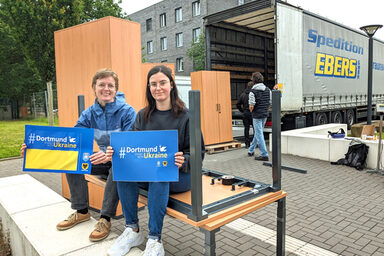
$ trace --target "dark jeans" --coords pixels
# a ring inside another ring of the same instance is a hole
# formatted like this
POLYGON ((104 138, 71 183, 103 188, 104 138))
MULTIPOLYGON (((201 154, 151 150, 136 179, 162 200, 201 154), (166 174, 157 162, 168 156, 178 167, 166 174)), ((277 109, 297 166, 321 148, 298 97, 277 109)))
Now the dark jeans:
POLYGON ((253 125, 253 120, 251 115, 243 115, 244 132, 245 144, 248 148, 250 146, 250 142, 251 142, 249 134, 250 126, 253 125))
MULTIPOLYGON (((116 183, 112 179, 112 166, 111 162, 105 163, 107 164, 92 165, 91 174, 94 175, 99 175, 103 176, 107 179, 105 188, 101 214, 110 217, 114 217, 116 213, 116 210, 119 200, 116 183)), ((69 186, 71 197, 71 205, 72 209, 79 210, 84 209, 89 207, 89 202, 88 187, 87 182, 82 174, 71 174, 67 173, 66 175, 69 186)))

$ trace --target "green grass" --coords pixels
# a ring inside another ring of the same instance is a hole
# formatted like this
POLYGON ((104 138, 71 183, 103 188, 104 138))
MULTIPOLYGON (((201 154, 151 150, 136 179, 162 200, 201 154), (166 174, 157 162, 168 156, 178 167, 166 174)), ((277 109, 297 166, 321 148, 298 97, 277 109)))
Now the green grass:
MULTIPOLYGON (((4 121, 0 121, 0 159, 18 156, 20 156, 20 147, 24 141, 25 125, 48 125, 48 121, 47 118, 40 118, 31 120, 25 119, 20 120, 4 121)), ((57 127, 58 121, 56 117, 54 123, 57 127)))

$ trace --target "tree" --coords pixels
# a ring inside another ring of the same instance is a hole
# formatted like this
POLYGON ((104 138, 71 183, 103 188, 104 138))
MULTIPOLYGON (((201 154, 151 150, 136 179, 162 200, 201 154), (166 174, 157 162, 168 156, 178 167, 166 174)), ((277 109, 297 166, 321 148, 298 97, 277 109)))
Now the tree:
POLYGON ((36 77, 36 72, 30 68, 23 55, 19 50, 21 46, 19 44, 15 39, 11 37, 9 32, 5 26, 0 22, 0 94, 3 98, 0 102, 0 107, 1 107, 11 104, 12 118, 18 118, 18 103, 23 100, 23 95, 28 95, 34 91, 38 91, 45 84, 36 77))
MULTIPOLYGON (((117 4, 112 0, 0 0, 0 23, 4 33, 6 33, 7 40, 14 41, 14 46, 18 47, 12 51, 17 53, 16 56, 22 59, 18 62, 21 66, 10 67, 12 72, 18 74, 21 78, 32 71, 31 79, 35 79, 33 84, 44 84, 44 82, 55 81, 54 31, 106 16, 113 16, 123 18, 127 17, 118 4, 121 0, 117 4)), ((0 81, 7 79, 7 73, 1 73, 0 81)), ((26 87, 32 85, 26 81, 23 86, 26 87)), ((2 58, 6 58, 6 54, 1 51, 2 58)))
POLYGON ((201 70, 205 70, 205 37, 204 33, 200 33, 200 34, 197 41, 192 43, 191 47, 187 50, 187 55, 193 62, 194 70, 197 71, 201 70))
POLYGON ((106 16, 125 17, 120 7, 111 0, 0 0, 0 21, 7 25, 11 34, 21 45, 21 50, 25 57, 27 62, 32 68, 37 70, 37 74, 42 81, 51 81, 55 79, 54 31, 106 16))

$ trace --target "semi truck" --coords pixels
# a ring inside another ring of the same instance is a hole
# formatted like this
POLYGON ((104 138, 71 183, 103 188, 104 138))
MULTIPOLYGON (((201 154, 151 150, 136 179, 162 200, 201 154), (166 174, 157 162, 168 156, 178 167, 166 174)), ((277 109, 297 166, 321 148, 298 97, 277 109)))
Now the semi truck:
MULTIPOLYGON (((231 92, 233 111, 233 119, 239 119, 239 113, 236 108, 236 102, 249 81, 253 72, 260 71, 264 76, 266 85, 271 88, 277 83, 281 88, 282 130, 329 123, 346 123, 350 126, 367 115, 368 62, 369 44, 369 38, 364 33, 282 1, 276 0, 256 0, 246 4, 204 17, 206 56, 206 69, 213 70, 229 71, 231 75, 231 92)), ((373 46, 373 89, 372 108, 379 102, 384 102, 384 42, 374 39, 373 46)))

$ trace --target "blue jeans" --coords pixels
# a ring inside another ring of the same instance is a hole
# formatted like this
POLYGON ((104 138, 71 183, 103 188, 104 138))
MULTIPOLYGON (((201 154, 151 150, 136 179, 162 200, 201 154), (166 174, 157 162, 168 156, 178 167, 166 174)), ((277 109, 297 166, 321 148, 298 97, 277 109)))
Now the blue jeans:
POLYGON ((266 147, 263 131, 267 118, 263 118, 257 119, 259 118, 253 118, 254 136, 248 152, 250 153, 254 153, 256 145, 259 147, 260 151, 260 155, 263 157, 268 157, 268 153, 266 147))
POLYGON ((138 207, 137 207, 139 192, 139 188, 148 189, 148 201, 149 221, 148 225, 149 229, 149 233, 148 237, 154 239, 161 239, 162 228, 170 191, 171 192, 184 192, 190 189, 190 173, 179 173, 179 182, 117 182, 117 188, 126 222, 126 227, 136 228, 139 227, 138 222, 138 207))

